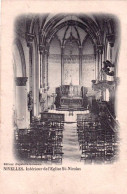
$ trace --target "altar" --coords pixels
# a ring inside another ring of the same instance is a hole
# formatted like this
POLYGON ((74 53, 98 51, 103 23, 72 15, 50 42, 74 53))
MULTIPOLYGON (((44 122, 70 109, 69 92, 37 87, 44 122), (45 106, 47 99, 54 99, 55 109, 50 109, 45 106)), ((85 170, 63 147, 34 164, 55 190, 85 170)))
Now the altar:
POLYGON ((79 110, 83 109, 83 100, 82 91, 82 87, 78 85, 74 85, 70 84, 71 85, 63 85, 57 88, 56 89, 56 95, 57 93, 55 104, 56 104, 56 108, 58 109, 67 110, 79 110))

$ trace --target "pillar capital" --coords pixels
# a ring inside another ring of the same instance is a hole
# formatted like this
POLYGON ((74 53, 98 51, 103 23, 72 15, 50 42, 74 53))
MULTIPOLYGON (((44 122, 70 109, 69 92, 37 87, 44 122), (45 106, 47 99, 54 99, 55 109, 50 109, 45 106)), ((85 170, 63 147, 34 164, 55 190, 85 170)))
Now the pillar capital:
POLYGON ((45 48, 43 44, 39 44, 39 48, 40 54, 44 53, 45 48))
POLYGON ((61 49, 64 49, 66 47, 63 45, 61 45, 61 49))
POLYGON ((99 44, 99 46, 98 44, 96 48, 97 50, 100 54, 103 54, 103 48, 104 48, 102 44, 99 44))
POLYGON ((82 46, 80 44, 79 49, 82 49, 82 46))
POLYGON ((82 55, 82 46, 79 46, 79 55, 82 55))
POLYGON ((115 34, 107 34, 106 37, 111 47, 114 47, 115 39, 115 34))
POLYGON ((16 86, 26 86, 26 84, 28 77, 16 77, 15 82, 16 82, 16 86))
POLYGON ((35 35, 31 33, 26 33, 26 39, 28 48, 32 43, 34 39, 35 35))
POLYGON ((46 47, 45 51, 45 55, 46 53, 48 56, 49 52, 49 51, 46 47))

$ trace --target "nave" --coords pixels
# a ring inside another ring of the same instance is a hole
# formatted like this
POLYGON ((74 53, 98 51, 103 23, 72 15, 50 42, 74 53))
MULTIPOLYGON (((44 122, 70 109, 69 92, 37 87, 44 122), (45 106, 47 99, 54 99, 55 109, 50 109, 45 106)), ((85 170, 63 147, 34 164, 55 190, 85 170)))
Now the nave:
POLYGON ((15 139, 14 143, 15 157, 21 161, 39 161, 42 163, 51 163, 62 164, 67 161, 89 163, 111 163, 117 160, 119 140, 118 136, 119 132, 119 125, 117 120, 118 116, 117 109, 119 77, 118 76, 118 63, 120 43, 120 27, 118 19, 114 15, 106 14, 89 14, 83 13, 69 14, 59 13, 55 14, 49 13, 43 14, 22 15, 16 18, 14 29, 13 56, 14 84, 14 91, 13 118, 15 139))
POLYGON ((45 116, 40 119, 34 119, 29 129, 25 129, 15 130, 15 146, 17 154, 17 158, 23 161, 27 161, 31 162, 35 161, 39 161, 42 163, 53 164, 53 163, 57 164, 61 164, 68 161, 76 162, 80 162, 85 164, 94 163, 105 163, 105 164, 114 162, 118 156, 118 131, 114 131, 109 124, 105 123, 104 124, 102 116, 99 120, 95 115, 95 117, 90 112, 85 114, 81 114, 77 115, 77 122, 64 122, 64 114, 61 114, 61 117, 58 121, 58 118, 54 119, 49 119, 45 118, 45 116))

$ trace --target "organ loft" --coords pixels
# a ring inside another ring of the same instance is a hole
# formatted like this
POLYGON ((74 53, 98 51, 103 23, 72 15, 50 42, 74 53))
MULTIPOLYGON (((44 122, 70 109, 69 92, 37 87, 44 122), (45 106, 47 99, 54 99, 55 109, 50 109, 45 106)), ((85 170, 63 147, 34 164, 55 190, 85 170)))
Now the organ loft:
POLYGON ((119 126, 117 119, 116 99, 118 82, 118 61, 120 42, 120 32, 118 19, 114 15, 78 14, 41 14, 39 15, 22 15, 16 18, 14 26, 13 57, 14 81, 14 116, 13 120, 15 135, 15 147, 18 158, 39 159, 43 161, 60 161, 70 158, 74 160, 93 161, 102 161, 100 162, 110 161, 117 155, 116 146, 117 141, 116 139, 119 126), (71 146, 68 137, 72 138, 72 142, 76 142, 77 147, 73 147, 76 155, 72 156, 72 150, 68 151, 71 146), (110 150, 109 139, 112 147, 110 150), (73 137, 73 131, 76 135, 73 137), (65 149, 68 145, 68 150, 65 149))

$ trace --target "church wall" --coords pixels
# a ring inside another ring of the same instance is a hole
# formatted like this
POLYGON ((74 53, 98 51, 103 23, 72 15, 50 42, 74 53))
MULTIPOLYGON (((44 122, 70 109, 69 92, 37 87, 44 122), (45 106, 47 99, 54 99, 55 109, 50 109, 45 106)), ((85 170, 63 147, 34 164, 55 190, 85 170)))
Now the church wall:
POLYGON ((61 49, 59 41, 55 38, 54 38, 51 43, 50 46, 49 52, 48 63, 48 75, 49 89, 49 93, 53 93, 55 92, 55 88, 60 86, 61 84, 61 49))
POLYGON ((34 116, 38 116, 38 95, 39 91, 38 86, 39 85, 38 80, 38 74, 39 76, 38 71, 38 55, 37 48, 35 43, 35 41, 33 45, 32 60, 32 87, 33 101, 34 99, 33 103, 34 109, 33 107, 33 112, 34 116))
POLYGON ((94 80, 95 76, 95 64, 94 49, 93 45, 90 39, 88 37, 85 42, 84 40, 83 46, 83 50, 82 51, 83 55, 82 60, 82 82, 83 86, 88 87, 90 87, 90 89, 92 85, 91 80, 94 80))
POLYGON ((79 49, 78 44, 74 41, 74 42, 70 43, 72 42, 68 42, 65 44, 64 53, 64 57, 63 55, 64 61, 64 83, 65 85, 69 85, 71 83, 74 85, 79 85, 79 49))

